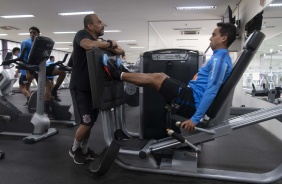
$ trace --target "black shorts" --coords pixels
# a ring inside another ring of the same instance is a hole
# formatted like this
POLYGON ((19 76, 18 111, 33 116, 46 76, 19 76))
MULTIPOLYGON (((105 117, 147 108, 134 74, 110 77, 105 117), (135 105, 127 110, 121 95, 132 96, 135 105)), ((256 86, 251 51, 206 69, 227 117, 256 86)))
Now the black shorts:
POLYGON ((53 71, 55 68, 55 66, 46 66, 46 76, 52 76, 53 71))
POLYGON ((188 118, 191 118, 194 114, 196 112, 194 96, 193 95, 193 91, 185 84, 181 82, 171 78, 166 78, 163 82, 161 86, 159 91, 170 104, 171 102, 172 112, 173 113, 178 114, 184 116, 188 118))
MULTIPOLYGON (((46 78, 48 76, 52 76, 53 71, 55 68, 55 66, 46 66, 46 78)), ((37 82, 38 80, 38 73, 34 71, 30 71, 31 75, 36 79, 37 82)))
POLYGON ((19 79, 19 85, 25 85, 29 82, 28 81, 26 77, 26 75, 21 75, 19 79))
POLYGON ((91 91, 84 91, 73 88, 75 89, 70 89, 70 91, 73 103, 74 112, 76 123, 82 124, 86 126, 93 126, 98 117, 99 109, 93 109, 92 102, 91 91))

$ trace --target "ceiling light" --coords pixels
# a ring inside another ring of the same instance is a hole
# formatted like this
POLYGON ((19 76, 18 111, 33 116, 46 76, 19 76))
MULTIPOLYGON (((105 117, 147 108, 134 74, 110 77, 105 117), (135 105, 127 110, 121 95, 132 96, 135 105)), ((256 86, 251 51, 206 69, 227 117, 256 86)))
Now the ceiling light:
POLYGON ((136 42, 136 40, 118 40, 117 42, 121 43, 130 42, 136 42))
POLYGON ((30 33, 18 33, 18 35, 30 35, 30 33))
MULTIPOLYGON (((30 33, 18 33, 18 35, 30 35, 30 33)), ((39 33, 40 36, 42 33, 39 33)))
POLYGON ((95 12, 93 11, 87 11, 83 12, 72 12, 62 13, 58 13, 58 15, 65 16, 80 15, 86 15, 91 14, 95 14, 95 12))
POLYGON ((69 44, 73 42, 71 42, 55 42, 55 44, 69 44))
POLYGON ((121 30, 104 30, 104 32, 121 32, 121 30))
POLYGON ((129 47, 135 49, 141 49, 146 47, 141 47, 135 46, 133 47, 129 47))
POLYGON ((176 10, 195 10, 210 9, 214 9, 218 6, 194 6, 192 7, 175 7, 176 10))
POLYGON ((75 34, 77 32, 73 31, 68 31, 70 32, 52 32, 55 34, 75 34))
POLYGON ((282 46, 282 45, 278 45, 278 46, 282 46))
POLYGON ((60 50, 68 50, 70 48, 55 48, 53 49, 60 50))
POLYGON ((7 34, 0 34, 0 36, 7 36, 7 34))
POLYGON ((272 7, 281 7, 282 5, 282 3, 278 3, 276 4, 270 4, 267 6, 272 7))
POLYGON ((3 18, 25 18, 34 17, 34 15, 11 15, 7 16, 0 16, 3 18))

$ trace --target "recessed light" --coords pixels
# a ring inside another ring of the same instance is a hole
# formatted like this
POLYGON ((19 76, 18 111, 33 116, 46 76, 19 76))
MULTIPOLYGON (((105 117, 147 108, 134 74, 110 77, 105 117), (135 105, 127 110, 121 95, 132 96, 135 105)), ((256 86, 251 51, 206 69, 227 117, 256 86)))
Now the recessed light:
POLYGON ((176 10, 195 10, 210 9, 216 9, 217 6, 194 6, 192 7, 175 7, 176 10))
POLYGON ((69 44, 73 42, 71 42, 55 42, 55 44, 69 44))
POLYGON ((30 33, 18 33, 18 35, 30 35, 30 33))
POLYGON ((60 50, 68 50, 70 48, 55 48, 53 49, 60 50))
POLYGON ((36 17, 33 15, 10 15, 6 16, 0 16, 3 18, 25 18, 36 17))
POLYGON ((278 3, 276 4, 270 4, 267 6, 272 7, 281 7, 282 5, 282 3, 278 3))
POLYGON ((62 13, 58 13, 58 15, 65 16, 80 15, 81 15, 95 14, 95 12, 93 11, 85 11, 83 12, 70 12, 62 13))
POLYGON ((73 31, 70 31, 66 32, 52 32, 55 34, 75 34, 77 32, 73 31))
MULTIPOLYGON (((18 33, 18 35, 30 35, 30 33, 18 33)), ((41 35, 43 33, 38 33, 41 35)))
POLYGON ((121 43, 132 42, 136 42, 136 40, 118 40, 117 42, 121 43))
POLYGON ((7 34, 0 34, 0 36, 7 36, 7 34))
POLYGON ((121 32, 121 30, 104 30, 104 32, 121 32))
POLYGON ((129 48, 136 49, 141 49, 146 47, 143 47, 139 46, 141 47, 137 46, 133 46, 135 47, 131 47, 129 48))

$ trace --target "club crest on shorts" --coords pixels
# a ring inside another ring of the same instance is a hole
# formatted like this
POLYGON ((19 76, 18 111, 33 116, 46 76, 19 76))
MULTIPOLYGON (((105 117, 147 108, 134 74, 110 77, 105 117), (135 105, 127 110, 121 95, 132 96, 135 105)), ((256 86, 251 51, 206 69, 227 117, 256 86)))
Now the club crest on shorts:
POLYGON ((84 114, 86 115, 81 116, 83 117, 83 122, 86 123, 90 123, 91 121, 90 115, 84 114))

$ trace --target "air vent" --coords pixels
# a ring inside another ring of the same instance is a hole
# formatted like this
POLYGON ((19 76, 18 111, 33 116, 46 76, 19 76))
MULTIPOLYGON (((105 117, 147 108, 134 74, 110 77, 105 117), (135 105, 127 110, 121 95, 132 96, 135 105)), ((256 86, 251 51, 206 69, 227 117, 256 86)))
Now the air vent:
POLYGON ((187 38, 189 39, 176 39, 176 41, 197 41, 199 39, 191 39, 187 38))
POLYGON ((19 30, 21 29, 11 26, 1 26, 0 29, 7 30, 19 30))
POLYGON ((196 30, 192 31, 193 30, 189 31, 180 31, 180 34, 183 35, 192 35, 199 34, 199 31, 194 31, 196 30))
POLYGON ((126 45, 131 46, 138 46, 138 44, 134 43, 129 43, 126 45))
POLYGON ((275 26, 262 26, 262 28, 266 28, 267 29, 277 27, 275 26))

